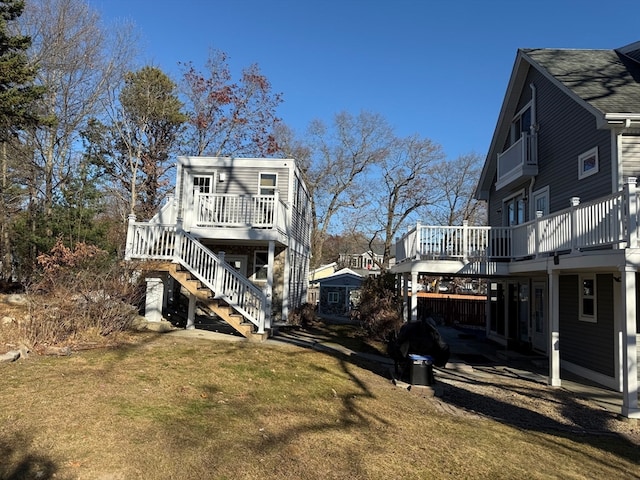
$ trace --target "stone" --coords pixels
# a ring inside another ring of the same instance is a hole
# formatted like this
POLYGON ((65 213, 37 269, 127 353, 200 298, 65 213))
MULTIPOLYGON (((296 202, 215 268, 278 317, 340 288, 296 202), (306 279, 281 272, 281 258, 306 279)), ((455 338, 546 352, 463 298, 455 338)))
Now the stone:
POLYGON ((0 324, 5 325, 9 325, 15 322, 15 320, 13 317, 5 316, 0 319, 0 324))
POLYGON ((27 296, 22 294, 11 294, 6 297, 5 300, 6 303, 12 305, 22 306, 27 304, 28 303, 27 296))
POLYGON ((19 357, 20 359, 20 351, 16 350, 13 350, 1 355, 0 356, 0 363, 11 362, 16 361, 19 357))

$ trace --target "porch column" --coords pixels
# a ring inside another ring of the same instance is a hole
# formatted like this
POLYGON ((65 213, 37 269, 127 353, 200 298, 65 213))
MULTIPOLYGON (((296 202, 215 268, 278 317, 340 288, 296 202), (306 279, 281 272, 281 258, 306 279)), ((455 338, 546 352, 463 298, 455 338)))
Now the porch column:
POLYGON ((196 296, 189 292, 189 296, 188 311, 186 329, 195 329, 195 320, 196 300, 196 296))
POLYGON ((410 321, 409 296, 407 287, 408 283, 409 274, 405 272, 402 275, 402 282, 401 286, 403 294, 403 319, 405 322, 410 321))
POLYGON ((548 353, 549 359, 549 369, 548 384, 552 386, 561 386, 560 369, 560 349, 559 326, 559 275, 557 271, 551 271, 548 276, 549 290, 548 294, 549 302, 549 319, 548 323, 549 339, 548 353))
POLYGON ((150 277, 145 279, 146 281, 145 317, 148 322, 160 322, 162 319, 162 309, 164 293, 164 288, 163 279, 159 277, 150 277))
POLYGON ((267 300, 266 304, 265 321, 265 329, 271 328, 272 309, 273 295, 273 283, 274 277, 273 272, 274 268, 275 248, 275 242, 270 240, 268 248, 267 282, 266 289, 266 296, 267 300))
POLYGON ((418 317, 418 301, 417 288, 418 276, 417 272, 412 271, 411 274, 411 312, 410 321, 417 321, 418 317))
POLYGON ((636 269, 628 265, 621 269, 621 297, 623 306, 622 311, 620 328, 622 343, 621 347, 622 353, 622 377, 623 394, 622 415, 631 418, 640 418, 640 410, 638 407, 638 381, 637 348, 636 307, 636 269))

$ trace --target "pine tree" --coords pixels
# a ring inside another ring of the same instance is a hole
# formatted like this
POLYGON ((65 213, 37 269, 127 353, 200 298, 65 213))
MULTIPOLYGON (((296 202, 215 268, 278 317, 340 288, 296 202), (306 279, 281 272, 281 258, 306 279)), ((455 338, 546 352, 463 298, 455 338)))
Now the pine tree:
POLYGON ((14 21, 22 14, 24 7, 24 0, 6 0, 0 2, 0 234, 1 270, 0 277, 9 278, 13 277, 13 260, 10 230, 12 209, 16 203, 15 186, 11 179, 11 167, 7 153, 7 144, 16 142, 17 134, 22 130, 38 125, 41 121, 34 106, 35 102, 43 95, 44 89, 33 84, 37 70, 29 62, 27 51, 31 44, 31 38, 20 35, 12 35, 9 28, 10 23, 14 21))

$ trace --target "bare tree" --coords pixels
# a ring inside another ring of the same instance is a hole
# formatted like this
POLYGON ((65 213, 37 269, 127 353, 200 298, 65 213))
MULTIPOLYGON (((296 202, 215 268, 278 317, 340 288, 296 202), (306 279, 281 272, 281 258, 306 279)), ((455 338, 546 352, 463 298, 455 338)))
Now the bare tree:
POLYGON ((30 57, 38 69, 36 83, 46 88, 46 94, 39 106, 40 115, 50 120, 48 126, 32 130, 24 142, 31 146, 33 154, 32 160, 38 183, 32 190, 40 197, 36 201, 40 203, 45 217, 50 216, 56 193, 66 184, 80 156, 79 135, 89 119, 100 114, 105 96, 113 86, 119 82, 134 56, 131 30, 126 25, 109 28, 103 27, 99 14, 84 0, 33 0, 28 3, 19 23, 20 32, 32 38, 30 57))
POLYGON ((265 156, 274 152, 276 148, 273 131, 278 122, 275 112, 276 108, 282 101, 281 94, 274 94, 271 90, 271 84, 255 64, 243 70, 239 83, 234 82, 228 65, 226 53, 212 49, 205 66, 206 72, 201 74, 190 62, 183 65, 184 69, 181 87, 189 118, 189 128, 186 143, 190 153, 195 155, 232 156, 265 156))
POLYGON ((313 198, 312 225, 312 262, 315 267, 323 259, 323 245, 328 233, 342 214, 354 209, 362 208, 364 204, 364 192, 371 186, 367 181, 367 176, 386 156, 393 139, 393 130, 379 113, 362 112, 356 116, 343 112, 336 115, 330 128, 318 120, 311 122, 305 143, 310 154, 303 167, 305 174, 305 180, 313 198))
POLYGON ((438 201, 431 204, 429 208, 423 209, 423 220, 434 225, 460 225, 465 221, 472 225, 485 225, 486 210, 485 203, 474 199, 474 193, 482 167, 482 160, 479 155, 472 153, 463 155, 452 161, 445 160, 433 166, 431 173, 431 188, 438 192, 438 201))
POLYGON ((408 219, 420 210, 437 202, 441 194, 438 190, 433 188, 431 174, 434 163, 443 158, 441 147, 427 139, 413 136, 395 139, 381 163, 378 180, 367 189, 367 208, 361 210, 361 217, 359 223, 364 231, 370 232, 371 244, 375 241, 381 241, 383 245, 383 265, 387 265, 391 255, 391 246, 399 230, 405 226, 408 219))

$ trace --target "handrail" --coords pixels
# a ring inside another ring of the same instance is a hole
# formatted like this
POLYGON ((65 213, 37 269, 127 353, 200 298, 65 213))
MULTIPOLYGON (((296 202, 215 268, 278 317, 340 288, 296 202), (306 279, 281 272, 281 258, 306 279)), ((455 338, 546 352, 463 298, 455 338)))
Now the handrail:
POLYGON ((135 222, 130 219, 127 246, 126 259, 150 259, 177 261, 214 293, 215 297, 222 299, 258 328, 258 333, 264 333, 265 325, 265 313, 267 302, 264 292, 242 276, 236 270, 205 247, 192 236, 174 225, 152 224, 144 222, 135 222))
POLYGON ((529 258, 545 254, 614 246, 638 247, 638 196, 636 192, 635 178, 629 178, 622 191, 582 204, 574 197, 569 208, 521 224, 508 227, 473 226, 430 226, 418 224, 412 228, 396 242, 396 258, 398 263, 412 259, 454 259, 463 261, 529 258))

